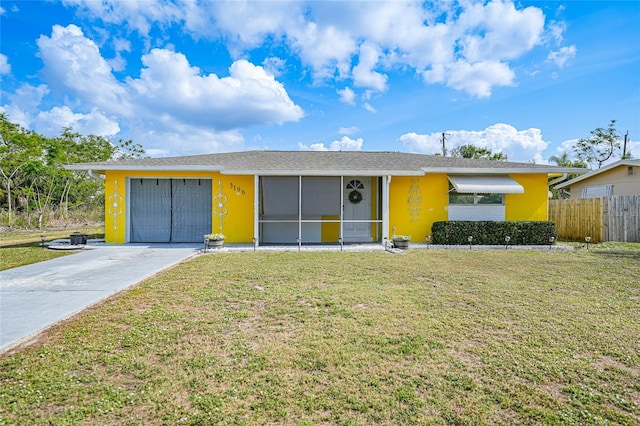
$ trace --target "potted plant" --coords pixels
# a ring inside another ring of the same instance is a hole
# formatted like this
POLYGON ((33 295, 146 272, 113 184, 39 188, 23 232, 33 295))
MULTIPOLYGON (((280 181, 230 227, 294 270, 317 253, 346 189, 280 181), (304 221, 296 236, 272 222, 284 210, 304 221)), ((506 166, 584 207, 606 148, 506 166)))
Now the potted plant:
POLYGON ((409 244, 411 237, 408 235, 395 235, 392 237, 393 247, 396 248, 406 250, 409 248, 409 244))
POLYGON ((209 248, 220 248, 223 246, 225 237, 224 234, 220 233, 211 233, 213 234, 208 234, 204 235, 204 242, 206 247, 209 248))

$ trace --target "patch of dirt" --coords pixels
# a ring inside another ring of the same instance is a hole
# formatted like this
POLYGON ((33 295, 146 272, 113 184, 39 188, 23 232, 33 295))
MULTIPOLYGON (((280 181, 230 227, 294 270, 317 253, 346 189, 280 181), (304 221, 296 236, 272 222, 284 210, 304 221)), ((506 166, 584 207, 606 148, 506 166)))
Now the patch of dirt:
POLYGON ((543 384, 539 386, 540 389, 548 394, 555 400, 560 401, 564 403, 568 403, 569 399, 568 395, 562 391, 564 385, 560 383, 554 382, 543 384))
POLYGON ((640 379, 640 368, 635 368, 629 367, 614 359, 607 356, 605 356, 600 358, 599 362, 592 363, 593 367, 600 371, 604 371, 608 368, 615 368, 624 371, 629 374, 635 377, 640 379))

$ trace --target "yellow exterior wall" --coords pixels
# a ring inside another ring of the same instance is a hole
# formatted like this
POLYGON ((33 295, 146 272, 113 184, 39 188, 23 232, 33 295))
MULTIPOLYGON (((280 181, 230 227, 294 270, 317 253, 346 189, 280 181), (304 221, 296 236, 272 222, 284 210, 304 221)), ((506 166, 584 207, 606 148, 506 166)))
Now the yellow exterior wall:
POLYGON ((510 221, 546 221, 548 218, 548 178, 547 174, 513 174, 509 176, 524 187, 524 194, 505 194, 505 220, 510 221))
MULTIPOLYGON (((105 239, 107 243, 125 243, 127 234, 127 178, 204 178, 212 180, 212 232, 221 232, 225 234, 227 242, 251 243, 254 235, 254 175, 224 175, 208 172, 157 172, 107 171, 105 177, 105 239)), ((434 222, 448 219, 448 180, 446 174, 430 174, 425 176, 393 176, 389 189, 389 237, 393 236, 394 228, 397 235, 411 235, 413 242, 423 242, 425 237, 431 234, 431 227, 434 222)), ((525 220, 547 220, 548 208, 547 174, 514 174, 510 176, 524 187, 525 194, 505 194, 505 219, 510 221, 525 220)), ((322 242, 336 242, 339 235, 339 223, 323 223, 322 228, 322 242)), ((372 179, 372 217, 376 217, 377 179, 372 179)), ((377 241, 377 236, 372 225, 372 237, 377 241)), ((332 218, 327 216, 322 219, 339 219, 338 215, 332 218)))
POLYGON ((240 175, 223 175, 217 174, 212 183, 213 218, 212 222, 213 232, 224 232, 226 242, 233 243, 251 243, 254 235, 254 176, 240 175))
POLYGON ((200 178, 212 180, 212 232, 223 232, 227 242, 251 242, 254 234, 254 177, 242 175, 238 176, 222 175, 218 173, 204 172, 186 172, 176 171, 168 172, 156 171, 152 172, 136 171, 106 171, 105 176, 105 239, 107 243, 117 244, 126 243, 127 227, 127 207, 126 202, 127 178, 200 178))
POLYGON ((393 176, 389 189, 389 227, 388 234, 391 239, 394 229, 397 235, 410 235, 413 242, 424 242, 426 236, 431 235, 431 226, 435 221, 447 220, 448 194, 448 182, 446 174, 430 174, 425 176, 393 176))

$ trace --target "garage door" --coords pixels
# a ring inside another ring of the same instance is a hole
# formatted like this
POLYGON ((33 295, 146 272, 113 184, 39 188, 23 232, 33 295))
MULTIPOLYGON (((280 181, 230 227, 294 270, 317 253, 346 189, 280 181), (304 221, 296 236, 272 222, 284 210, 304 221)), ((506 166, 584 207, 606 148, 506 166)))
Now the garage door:
POLYGON ((201 242, 204 235, 211 232, 211 179, 130 179, 130 242, 139 242, 175 243, 184 242, 201 242))

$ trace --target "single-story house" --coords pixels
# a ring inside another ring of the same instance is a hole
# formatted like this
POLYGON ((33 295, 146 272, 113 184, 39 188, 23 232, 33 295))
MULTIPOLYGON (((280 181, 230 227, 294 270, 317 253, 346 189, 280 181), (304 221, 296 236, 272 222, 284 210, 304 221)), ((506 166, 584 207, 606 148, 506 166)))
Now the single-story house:
POLYGON ((564 189, 570 191, 572 199, 589 198, 596 198, 614 195, 640 195, 640 159, 624 159, 609 164, 560 184, 555 187, 558 189, 564 189))
POLYGON ((67 165, 68 169, 103 175, 105 180, 105 227, 107 243, 149 242, 199 242, 208 233, 223 233, 229 243, 282 244, 314 244, 383 242, 393 235, 410 235, 413 241, 424 241, 434 222, 445 220, 475 220, 546 221, 548 208, 548 178, 568 173, 579 173, 580 169, 531 164, 391 152, 246 151, 242 152, 67 165))

